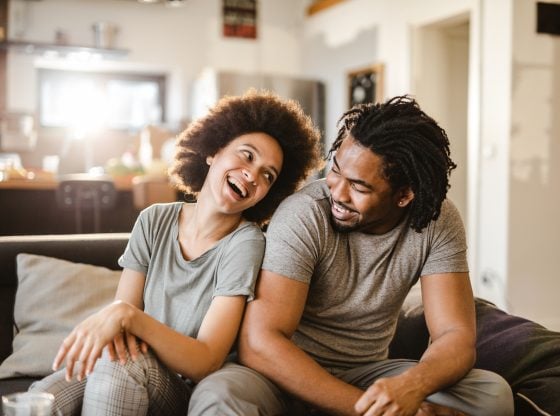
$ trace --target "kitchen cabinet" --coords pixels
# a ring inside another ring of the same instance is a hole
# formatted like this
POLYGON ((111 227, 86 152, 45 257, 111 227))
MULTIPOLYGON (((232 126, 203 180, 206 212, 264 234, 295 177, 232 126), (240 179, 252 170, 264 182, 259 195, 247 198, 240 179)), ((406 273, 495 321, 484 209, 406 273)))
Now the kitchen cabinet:
POLYGON ((43 54, 47 53, 57 54, 63 56, 82 54, 99 55, 105 58, 119 58, 124 57, 128 54, 128 50, 112 48, 100 48, 85 46, 66 44, 62 44, 39 42, 12 40, 6 40, 1 42, 0 43, 0 49, 7 50, 13 50, 21 53, 34 54, 43 54))
MULTIPOLYGON (((76 219, 74 211, 61 208, 57 203, 56 197, 57 181, 7 180, 9 181, 0 181, 0 235, 68 234, 77 233, 76 219)), ((130 232, 140 211, 134 207, 131 187, 123 187, 116 184, 117 193, 115 205, 109 210, 101 211, 99 232, 130 232)), ((92 209, 85 209, 82 213, 82 233, 94 233, 94 218, 92 209)))

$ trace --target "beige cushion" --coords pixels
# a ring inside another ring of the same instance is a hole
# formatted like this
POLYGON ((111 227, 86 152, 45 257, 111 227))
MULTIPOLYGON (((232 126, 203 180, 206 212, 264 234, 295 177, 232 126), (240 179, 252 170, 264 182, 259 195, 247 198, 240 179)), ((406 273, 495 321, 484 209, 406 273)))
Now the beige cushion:
POLYGON ((14 316, 16 326, 18 330, 13 342, 13 352, 0 366, 0 378, 24 376, 44 376, 52 373, 51 365, 58 348, 65 337, 77 323, 113 300, 121 272, 101 267, 83 264, 42 256, 27 254, 18 254, 17 260, 18 288, 16 294, 14 316))

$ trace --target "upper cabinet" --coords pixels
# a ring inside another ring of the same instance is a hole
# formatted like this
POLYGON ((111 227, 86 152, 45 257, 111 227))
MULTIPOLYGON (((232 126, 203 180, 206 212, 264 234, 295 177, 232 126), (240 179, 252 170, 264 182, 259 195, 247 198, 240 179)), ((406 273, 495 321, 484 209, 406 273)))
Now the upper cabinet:
POLYGON ((0 49, 7 50, 14 50, 21 53, 34 54, 40 54, 66 56, 81 54, 98 55, 104 58, 120 58, 126 56, 129 50, 112 48, 104 48, 76 45, 39 42, 32 42, 17 40, 3 40, 0 44, 0 49))

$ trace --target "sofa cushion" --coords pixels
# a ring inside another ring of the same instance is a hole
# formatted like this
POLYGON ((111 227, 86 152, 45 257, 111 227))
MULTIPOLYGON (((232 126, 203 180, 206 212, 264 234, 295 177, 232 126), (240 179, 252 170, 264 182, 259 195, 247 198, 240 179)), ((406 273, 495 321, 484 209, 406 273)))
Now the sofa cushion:
MULTIPOLYGON (((560 388, 560 333, 548 329, 532 321, 505 312, 489 302, 476 297, 475 301, 477 324, 477 359, 474 367, 496 372, 509 382, 514 394, 516 416, 560 415, 560 399, 558 395, 560 388)), ((411 291, 401 311, 395 336, 390 347, 390 358, 420 359, 429 342, 429 335, 425 320, 421 297, 418 291, 411 291)))
POLYGON ((560 332, 550 330, 535 322, 505 312, 485 300, 476 299, 477 323, 477 360, 475 366, 495 372, 503 376, 510 384, 515 395, 516 415, 530 416, 535 415, 560 415, 560 398, 558 394, 560 390, 560 332))
POLYGON ((0 364, 0 379, 21 376, 40 377, 50 374, 52 362, 61 342, 77 323, 113 300, 120 275, 120 271, 48 257, 30 254, 18 254, 17 262, 18 287, 15 300, 14 319, 17 332, 13 341, 13 353, 0 364))

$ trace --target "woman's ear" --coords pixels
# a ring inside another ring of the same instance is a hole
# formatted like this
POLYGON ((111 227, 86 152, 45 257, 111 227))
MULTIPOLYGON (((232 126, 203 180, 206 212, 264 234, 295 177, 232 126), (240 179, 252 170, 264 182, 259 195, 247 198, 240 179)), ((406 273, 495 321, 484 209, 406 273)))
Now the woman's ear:
POLYGON ((397 193, 397 203, 400 208, 403 208, 410 204, 414 198, 414 193, 410 187, 405 187, 400 189, 397 193))
POLYGON ((207 156, 206 160, 206 164, 209 166, 211 165, 213 161, 213 157, 211 156, 207 156))

